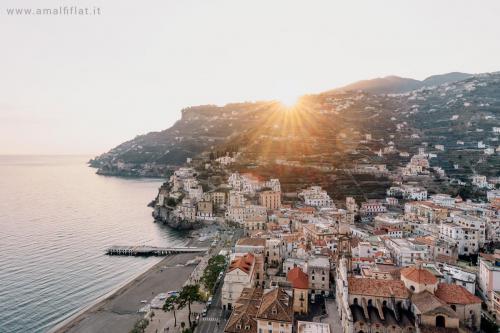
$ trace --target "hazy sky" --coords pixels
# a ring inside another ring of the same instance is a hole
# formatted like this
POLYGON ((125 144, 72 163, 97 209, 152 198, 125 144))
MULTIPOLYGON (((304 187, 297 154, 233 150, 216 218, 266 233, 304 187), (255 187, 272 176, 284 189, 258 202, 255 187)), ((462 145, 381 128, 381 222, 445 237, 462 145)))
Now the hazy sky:
POLYGON ((301 94, 326 90, 358 80, 394 74, 420 79, 433 74, 455 71, 475 73, 500 70, 500 1, 415 0, 319 1, 267 0, 263 1, 169 0, 110 0, 104 1, 2 0, 0 4, 0 154, 101 153, 136 135, 169 127, 179 118, 181 107, 202 104, 222 104, 234 101, 289 98, 301 94), (13 7, 50 8, 65 5, 100 7, 102 14, 97 16, 8 16, 6 9, 13 7))

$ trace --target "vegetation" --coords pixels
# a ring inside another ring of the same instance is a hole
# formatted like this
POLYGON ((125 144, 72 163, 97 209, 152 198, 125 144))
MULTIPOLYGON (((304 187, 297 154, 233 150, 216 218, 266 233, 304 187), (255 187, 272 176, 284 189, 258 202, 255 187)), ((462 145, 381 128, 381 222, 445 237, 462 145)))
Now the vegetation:
POLYGON ((203 273, 201 280, 207 290, 212 291, 214 287, 220 272, 224 271, 226 263, 226 258, 222 255, 217 255, 210 258, 206 267, 203 273))
POLYGON ((174 320, 174 326, 175 328, 177 323, 176 320, 176 309, 178 306, 178 296, 172 295, 173 296, 169 296, 165 301, 165 305, 164 303, 163 308, 164 311, 168 312, 172 311, 173 312, 174 320))
POLYGON ((191 304, 194 302, 201 301, 202 297, 199 290, 199 285, 185 285, 180 292, 178 298, 178 309, 182 309, 188 306, 188 314, 189 328, 193 327, 191 319, 191 304))
POLYGON ((147 326, 148 326, 149 322, 147 319, 140 319, 135 323, 133 329, 129 332, 132 333, 144 333, 147 326))

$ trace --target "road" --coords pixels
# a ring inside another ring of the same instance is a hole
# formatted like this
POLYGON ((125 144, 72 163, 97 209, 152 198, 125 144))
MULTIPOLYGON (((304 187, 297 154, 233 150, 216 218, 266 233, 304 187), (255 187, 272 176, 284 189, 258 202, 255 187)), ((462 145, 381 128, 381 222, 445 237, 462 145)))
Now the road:
MULTIPOLYGON (((222 308, 221 299, 222 294, 223 276, 216 287, 213 297, 212 305, 208 309, 206 317, 201 317, 196 330, 197 333, 209 332, 218 333, 223 333, 226 321, 222 308)), ((234 245, 237 239, 241 238, 243 234, 243 229, 231 229, 232 233, 221 231, 219 240, 217 245, 212 253, 214 255, 218 253, 222 249, 230 250, 234 245), (228 247, 226 242, 230 242, 228 247)))

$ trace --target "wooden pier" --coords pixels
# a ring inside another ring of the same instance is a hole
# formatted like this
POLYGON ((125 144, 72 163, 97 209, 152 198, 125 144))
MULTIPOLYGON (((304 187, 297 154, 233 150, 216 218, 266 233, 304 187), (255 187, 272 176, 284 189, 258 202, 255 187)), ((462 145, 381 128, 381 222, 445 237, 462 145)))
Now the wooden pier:
POLYGON ((106 255, 113 255, 136 256, 165 256, 182 253, 189 253, 204 252, 208 251, 208 248, 190 247, 161 247, 147 246, 141 245, 143 246, 112 246, 106 250, 106 255))

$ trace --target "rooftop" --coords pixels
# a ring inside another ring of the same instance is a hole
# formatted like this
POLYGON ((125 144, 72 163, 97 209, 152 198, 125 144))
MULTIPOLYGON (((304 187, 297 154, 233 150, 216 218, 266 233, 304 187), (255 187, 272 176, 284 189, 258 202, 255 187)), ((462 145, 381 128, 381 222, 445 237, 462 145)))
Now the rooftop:
POLYGON ((266 244, 266 240, 263 238, 242 238, 238 240, 236 244, 238 246, 264 246, 264 248, 266 244))
POLYGON ((248 253, 240 257, 235 258, 231 263, 229 267, 228 272, 230 272, 236 269, 240 269, 246 273, 247 274, 251 273, 250 272, 251 268, 255 261, 255 257, 252 253, 248 253))
POLYGON ((302 289, 308 289, 308 275, 302 271, 302 269, 298 267, 295 267, 289 271, 287 275, 287 280, 292 283, 293 288, 302 289))
POLYGON ((434 275, 428 270, 424 268, 412 267, 406 267, 401 270, 401 276, 406 278, 407 279, 420 284, 435 284, 439 281, 438 280, 435 275, 434 275))
POLYGON ((382 280, 367 278, 360 278, 348 277, 348 283, 349 293, 351 294, 371 296, 386 297, 390 297, 393 295, 398 298, 407 298, 409 295, 409 293, 405 286, 403 282, 399 280, 382 280))
POLYGON ((449 304, 472 304, 481 303, 481 300, 477 297, 469 292, 468 290, 461 286, 453 284, 440 283, 435 293, 438 298, 449 304))
POLYGON ((329 324, 323 323, 312 322, 298 321, 297 324, 297 332, 300 333, 331 333, 329 324))

